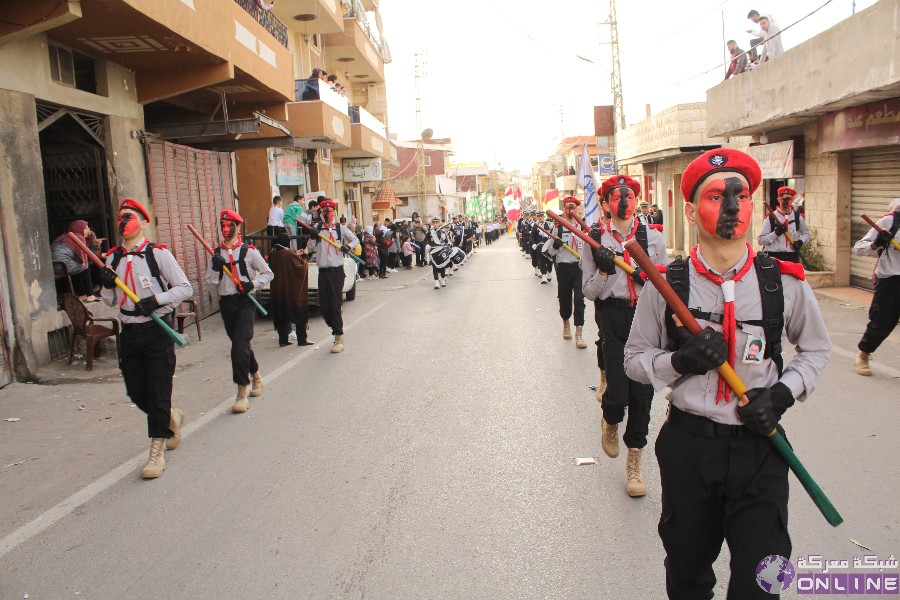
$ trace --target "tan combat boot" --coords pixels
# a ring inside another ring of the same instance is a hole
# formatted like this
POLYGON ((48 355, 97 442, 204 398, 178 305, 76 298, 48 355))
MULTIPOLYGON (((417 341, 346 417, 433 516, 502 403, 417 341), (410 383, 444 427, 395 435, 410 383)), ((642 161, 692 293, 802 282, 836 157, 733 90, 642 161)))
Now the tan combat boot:
POLYGON ((605 370, 600 370, 600 378, 596 393, 596 399, 598 402, 602 402, 602 396, 605 391, 607 386, 605 370))
POLYGON ((632 448, 628 448, 626 467, 626 473, 627 483, 626 488, 627 494, 631 497, 641 497, 645 495, 647 490, 642 478, 641 465, 642 449, 632 448))
POLYGON ((142 470, 141 474, 144 479, 150 479, 160 477, 165 469, 165 462, 164 458, 166 438, 152 438, 151 443, 148 460, 142 470))
POLYGON ((616 458, 619 454, 619 442, 617 432, 618 424, 608 424, 601 416, 601 423, 602 437, 601 444, 604 451, 610 458, 616 458))
POLYGON ((236 414, 244 413, 249 410, 248 392, 250 387, 249 385, 240 385, 239 384, 235 403, 232 408, 232 412, 236 414))
POLYGON ((179 446, 182 434, 181 430, 186 418, 184 412, 180 409, 176 408, 172 408, 170 412, 170 422, 169 427, 173 433, 173 437, 166 440, 166 450, 174 450, 179 446))
POLYGON ((565 319, 563 326, 563 339, 568 340, 572 338, 572 335, 569 321, 565 319))
POLYGON ((583 349, 587 348, 587 344, 583 339, 583 326, 575 326, 575 342, 576 348, 583 349))
POLYGON ((341 353, 343 350, 343 335, 336 335, 334 339, 334 343, 330 353, 341 353))
POLYGON ((263 381, 261 376, 258 371, 252 375, 252 386, 248 396, 253 397, 257 397, 261 396, 263 388, 263 381))
POLYGON ((871 354, 865 352, 859 351, 856 358, 855 363, 857 373, 862 376, 871 376, 872 372, 869 363, 871 354))

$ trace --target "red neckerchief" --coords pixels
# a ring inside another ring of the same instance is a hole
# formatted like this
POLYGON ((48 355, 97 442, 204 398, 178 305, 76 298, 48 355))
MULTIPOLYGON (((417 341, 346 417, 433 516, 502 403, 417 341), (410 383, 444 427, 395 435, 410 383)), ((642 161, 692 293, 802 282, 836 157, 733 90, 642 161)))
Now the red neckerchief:
MULTIPOLYGON (((329 237, 332 241, 336 241, 334 235, 334 228, 341 225, 332 223, 332 224, 323 221, 324 226, 328 232, 329 237)), ((327 242, 325 249, 326 253, 330 250, 337 252, 339 252, 334 246, 333 244, 328 244, 327 242)))
MULTIPOLYGON (((626 263, 630 265, 631 263, 631 258, 629 252, 624 246, 624 242, 633 239, 637 231, 639 223, 637 219, 634 219, 633 223, 633 227, 627 238, 623 240, 619 232, 613 226, 609 227, 609 231, 619 244, 620 243, 623 247, 623 258, 626 263)), ((635 282, 630 275, 626 274, 630 301, 632 308, 637 303, 638 295, 635 282)))
MULTIPOLYGON (((745 263, 730 280, 726 280, 708 270, 699 259, 697 255, 698 246, 694 246, 691 251, 691 261, 696 271, 711 281, 722 287, 723 294, 725 300, 723 314, 723 335, 728 347, 728 364, 734 367, 734 354, 736 338, 736 324, 734 308, 735 286, 750 269, 754 264, 755 253, 751 245, 747 243, 748 256, 745 263)), ((727 404, 730 400, 732 391, 720 374, 718 385, 718 389, 716 401, 717 405, 723 398, 727 404)))
MULTIPOLYGON (((133 256, 138 255, 142 252, 148 243, 148 239, 144 238, 143 242, 136 250, 127 252, 126 255, 126 268, 123 281, 131 290, 136 292, 137 288, 136 288, 133 274, 132 263, 133 256)), ((124 294, 120 303, 120 307, 124 305, 125 302, 128 298, 128 294, 124 294)))
POLYGON ((240 235, 238 235, 235 245, 231 247, 226 246, 224 240, 220 245, 221 249, 228 251, 230 266, 229 268, 232 280, 235 286, 241 291, 243 290, 238 272, 235 267, 235 263, 233 253, 233 251, 242 245, 242 239, 240 235))

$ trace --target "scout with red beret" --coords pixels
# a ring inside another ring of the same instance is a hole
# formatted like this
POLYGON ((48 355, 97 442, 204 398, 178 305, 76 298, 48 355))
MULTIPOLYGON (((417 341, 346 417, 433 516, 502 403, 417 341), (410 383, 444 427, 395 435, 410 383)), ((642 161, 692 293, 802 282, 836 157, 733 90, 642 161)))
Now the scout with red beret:
POLYGON ((245 413, 249 408, 249 397, 261 396, 263 381, 251 345, 254 332, 255 304, 247 297, 255 289, 270 282, 274 276, 268 265, 256 248, 245 243, 241 240, 240 227, 245 221, 237 211, 226 209, 219 213, 219 222, 223 240, 210 258, 205 280, 215 287, 219 295, 220 312, 225 326, 226 333, 231 341, 231 358, 232 378, 237 387, 236 401, 232 408, 232 413, 245 413), (223 267, 228 267, 228 275, 223 267))
POLYGON ((626 241, 635 239, 655 263, 666 264, 668 260, 663 235, 636 218, 637 201, 641 188, 640 183, 626 175, 613 175, 601 185, 601 207, 608 217, 606 230, 592 229, 590 235, 602 245, 598 249, 582 253, 583 293, 599 310, 599 326, 601 337, 598 361, 605 376, 606 389, 601 394, 602 417, 601 422, 603 451, 612 459, 619 455, 618 425, 627 418, 623 440, 628 450, 626 465, 626 491, 630 497, 639 497, 647 494, 641 471, 642 449, 646 447, 653 387, 628 379, 623 366, 624 348, 634 316, 636 303, 644 283, 637 270, 632 276, 613 265, 617 256, 631 265, 631 257, 624 247, 626 241))
POLYGON ((777 199, 772 201, 768 215, 763 224, 757 241, 769 256, 781 260, 796 263, 800 262, 799 252, 803 245, 809 241, 809 230, 804 217, 793 208, 793 202, 797 192, 790 187, 784 186, 777 189, 777 199))
POLYGON ((147 414, 148 435, 151 439, 149 458, 142 470, 142 478, 158 478, 165 469, 164 451, 175 449, 179 444, 185 415, 179 408, 173 408, 171 400, 175 367, 174 341, 151 318, 154 313, 171 327, 172 313, 177 306, 192 295, 192 286, 173 256, 163 245, 153 244, 144 237, 144 232, 151 219, 148 210, 137 200, 126 198, 121 202, 117 216, 118 228, 122 241, 121 247, 111 249, 107 257, 107 267, 100 272, 99 280, 103 287, 101 298, 108 306, 118 306, 122 330, 120 341, 119 362, 128 395, 134 404, 147 414), (116 286, 117 276, 141 299, 136 304, 116 286))
POLYGON ((752 193, 758 188, 762 173, 753 158, 739 150, 722 148, 706 152, 692 162, 682 175, 681 190, 685 199, 684 218, 697 229, 699 242, 686 258, 669 263, 665 277, 704 329, 698 335, 689 334, 673 317, 659 292, 651 285, 641 294, 623 358, 628 376, 659 391, 670 387, 667 421, 661 428, 655 445, 661 480, 662 510, 658 530, 665 549, 666 586, 669 598, 711 598, 716 581, 713 566, 724 540, 729 544, 731 575, 728 598, 771 598, 756 582, 755 571, 761 560, 770 555, 791 556, 791 545, 787 529, 788 467, 766 437, 795 399, 804 400, 813 392, 830 354, 831 343, 814 296, 800 269, 755 252, 745 238, 753 212, 752 193), (749 389, 740 399, 714 371, 727 361, 749 389), (781 354, 783 333, 798 352, 786 366, 781 354))

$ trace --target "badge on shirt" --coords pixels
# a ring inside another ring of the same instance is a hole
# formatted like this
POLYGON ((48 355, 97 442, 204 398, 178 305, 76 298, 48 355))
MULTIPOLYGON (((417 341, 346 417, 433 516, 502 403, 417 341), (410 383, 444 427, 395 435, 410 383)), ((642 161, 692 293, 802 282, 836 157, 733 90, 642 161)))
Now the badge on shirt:
POLYGON ((152 281, 150 275, 139 275, 139 279, 141 288, 146 289, 150 289, 152 285, 152 281))
POLYGON ((765 345, 765 338, 749 335, 747 341, 744 351, 742 362, 746 364, 760 364, 764 355, 765 345))

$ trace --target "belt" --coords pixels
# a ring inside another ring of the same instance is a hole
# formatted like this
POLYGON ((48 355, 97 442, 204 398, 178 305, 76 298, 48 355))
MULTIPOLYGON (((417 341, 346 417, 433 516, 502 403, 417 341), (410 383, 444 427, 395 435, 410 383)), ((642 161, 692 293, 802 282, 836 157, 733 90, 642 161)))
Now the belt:
POLYGON ((617 298, 613 297, 610 297, 601 301, 603 308, 607 308, 628 309, 634 310, 635 306, 632 306, 631 301, 628 299, 617 298))
POLYGON ((677 429, 685 432, 710 438, 719 437, 739 437, 750 434, 745 426, 722 424, 701 416, 688 413, 670 404, 668 413, 667 422, 677 429))
MULTIPOLYGON (((122 327, 123 331, 128 331, 139 330, 157 326, 157 323, 152 319, 148 321, 136 323, 122 323, 122 327)), ((171 327, 173 323, 170 315, 160 317, 164 322, 171 327)))
POLYGON ((319 270, 321 272, 326 272, 343 271, 343 267, 341 266, 338 266, 334 267, 320 267, 319 270))

